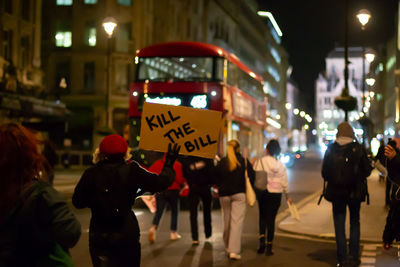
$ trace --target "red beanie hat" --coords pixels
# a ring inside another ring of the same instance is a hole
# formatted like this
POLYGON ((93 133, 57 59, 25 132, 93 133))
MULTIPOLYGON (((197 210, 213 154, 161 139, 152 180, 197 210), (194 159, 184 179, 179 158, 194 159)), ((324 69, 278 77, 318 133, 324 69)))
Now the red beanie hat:
POLYGON ((128 147, 128 145, 125 139, 119 135, 110 135, 103 138, 103 139, 100 144, 99 149, 100 149, 100 153, 109 155, 112 154, 126 154, 128 147))

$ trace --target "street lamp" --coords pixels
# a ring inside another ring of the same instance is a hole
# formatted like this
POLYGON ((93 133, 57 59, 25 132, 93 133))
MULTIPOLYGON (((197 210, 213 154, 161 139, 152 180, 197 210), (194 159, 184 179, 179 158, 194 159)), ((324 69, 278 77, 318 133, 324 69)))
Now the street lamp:
POLYGON ((366 52, 365 55, 365 59, 370 63, 372 63, 373 62, 375 58, 375 54, 372 52, 366 52))
MULTIPOLYGON (((363 41, 362 50, 362 111, 366 112, 365 111, 365 84, 366 80, 365 75, 365 61, 366 57, 369 62, 372 62, 375 56, 370 54, 372 53, 368 53, 368 58, 365 49, 365 44, 363 41)), ((360 22, 362 31, 364 31, 366 26, 369 21, 371 17, 371 15, 369 11, 365 9, 361 9, 356 16, 360 22)), ((366 138, 365 134, 366 122, 365 124, 366 119, 359 123, 361 123, 363 127, 363 144, 365 144, 365 140, 366 138)))
POLYGON ((372 87, 375 83, 375 78, 371 77, 367 77, 369 78, 365 78, 367 79, 365 80, 368 85, 372 87))
POLYGON ((110 87, 110 76, 111 70, 110 72, 111 62, 111 41, 113 34, 114 31, 117 26, 117 23, 115 19, 111 17, 108 17, 104 19, 102 24, 103 28, 106 33, 108 38, 107 47, 107 68, 106 83, 105 106, 106 118, 105 125, 107 129, 109 126, 109 109, 110 87))
POLYGON ((334 101, 335 105, 339 108, 345 111, 345 121, 348 121, 348 111, 354 110, 357 106, 357 102, 356 98, 350 95, 349 92, 348 79, 349 81, 349 70, 348 66, 350 62, 348 58, 348 0, 346 0, 345 3, 345 46, 344 67, 345 65, 344 72, 344 81, 345 83, 341 95, 337 96, 334 101))

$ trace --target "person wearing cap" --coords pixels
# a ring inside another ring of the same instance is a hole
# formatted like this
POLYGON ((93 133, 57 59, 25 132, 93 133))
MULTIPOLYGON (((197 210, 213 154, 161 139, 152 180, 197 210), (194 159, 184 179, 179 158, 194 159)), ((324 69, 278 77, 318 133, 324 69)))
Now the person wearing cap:
POLYGON ((327 184, 323 194, 325 198, 332 203, 332 207, 334 223, 337 252, 337 266, 358 266, 360 263, 359 255, 360 239, 360 210, 361 204, 368 196, 368 192, 366 186, 366 179, 370 174, 372 168, 369 162, 365 148, 355 140, 354 130, 348 122, 343 122, 338 125, 336 141, 329 146, 324 156, 322 168, 322 176, 327 184), (350 229, 349 258, 347 254, 345 227, 346 209, 348 205, 349 209, 350 217, 350 229))
POLYGON ((153 192, 163 191, 174 181, 175 175, 172 167, 178 155, 180 147, 175 144, 174 146, 169 145, 164 166, 159 175, 147 171, 134 161, 126 161, 125 157, 128 152, 128 145, 125 139, 118 135, 109 135, 101 141, 98 152, 95 156, 96 165, 86 169, 76 187, 72 199, 73 204, 77 209, 91 208, 91 217, 89 231, 89 248, 93 266, 111 266, 115 267, 126 266, 140 266, 140 231, 138 221, 132 209, 138 190, 153 192))

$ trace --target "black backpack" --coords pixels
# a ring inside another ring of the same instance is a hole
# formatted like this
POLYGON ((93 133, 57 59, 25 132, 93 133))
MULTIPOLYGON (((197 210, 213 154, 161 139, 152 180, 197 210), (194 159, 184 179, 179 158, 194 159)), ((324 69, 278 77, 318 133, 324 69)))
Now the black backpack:
POLYGON ((371 170, 365 164, 362 159, 363 155, 362 147, 358 143, 354 142, 344 146, 341 146, 335 142, 329 146, 324 158, 323 174, 324 182, 324 189, 323 196, 329 201, 340 199, 348 199, 352 193, 369 174, 371 170))

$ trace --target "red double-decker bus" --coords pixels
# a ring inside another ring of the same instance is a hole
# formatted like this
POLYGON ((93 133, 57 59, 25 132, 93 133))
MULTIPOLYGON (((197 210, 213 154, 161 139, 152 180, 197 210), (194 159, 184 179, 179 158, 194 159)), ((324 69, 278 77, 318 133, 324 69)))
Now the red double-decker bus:
POLYGON ((224 153, 226 141, 234 138, 240 140, 242 147, 248 147, 251 156, 259 155, 263 152, 264 144, 264 131, 266 124, 266 99, 263 89, 263 82, 262 78, 246 66, 234 55, 217 46, 205 43, 193 42, 170 42, 149 46, 138 51, 135 59, 136 69, 135 78, 130 87, 130 99, 129 112, 131 133, 130 142, 132 147, 137 147, 140 140, 140 126, 142 106, 144 101, 163 104, 189 106, 189 107, 215 110, 223 112, 224 122, 220 136, 220 144, 218 153, 224 153))

